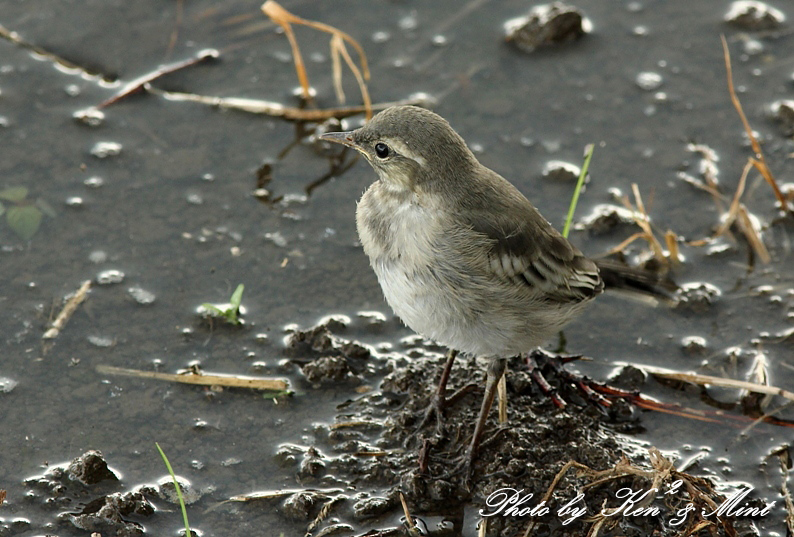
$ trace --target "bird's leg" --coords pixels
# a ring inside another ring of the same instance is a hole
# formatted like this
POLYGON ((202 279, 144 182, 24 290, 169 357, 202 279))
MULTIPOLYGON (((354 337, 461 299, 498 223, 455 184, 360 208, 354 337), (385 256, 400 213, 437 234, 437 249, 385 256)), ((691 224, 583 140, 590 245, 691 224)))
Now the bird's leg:
POLYGON ((493 358, 490 363, 486 375, 486 387, 480 411, 471 442, 469 446, 462 464, 462 469, 467 482, 470 480, 473 467, 473 462, 476 456, 485 427, 489 412, 492 406, 497 390, 498 385, 500 380, 504 374, 506 367, 506 359, 502 358, 493 358))
POLYGON ((431 419, 435 418, 436 426, 436 434, 440 434, 443 424, 444 410, 453 405, 461 398, 477 387, 472 384, 463 387, 453 394, 448 399, 446 396, 446 388, 455 359, 459 352, 451 349, 448 353, 446 363, 436 391, 432 397, 417 430, 423 429, 431 419))

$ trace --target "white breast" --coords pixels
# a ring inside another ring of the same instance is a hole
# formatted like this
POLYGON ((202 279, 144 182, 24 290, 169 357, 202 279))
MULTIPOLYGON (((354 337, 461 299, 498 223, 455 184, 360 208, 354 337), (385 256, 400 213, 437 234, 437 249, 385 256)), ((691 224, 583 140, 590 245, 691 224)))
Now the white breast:
POLYGON ((420 205, 413 194, 393 191, 381 183, 375 183, 366 192, 359 203, 357 211, 357 224, 360 240, 380 283, 388 303, 407 325, 419 333, 433 337, 427 325, 440 291, 439 282, 435 281, 431 267, 438 266, 436 242, 442 231, 438 218, 433 209, 420 205))
POLYGON ((471 327, 481 325, 480 319, 472 317, 472 307, 464 303, 470 295, 448 276, 463 270, 460 257, 439 249, 439 243, 449 246, 448 230, 444 229, 435 208, 420 204, 413 196, 395 192, 376 182, 363 196, 357 211, 358 232, 364 249, 377 276, 386 300, 402 321, 415 331, 442 344, 461 351, 482 354, 483 334, 471 327))

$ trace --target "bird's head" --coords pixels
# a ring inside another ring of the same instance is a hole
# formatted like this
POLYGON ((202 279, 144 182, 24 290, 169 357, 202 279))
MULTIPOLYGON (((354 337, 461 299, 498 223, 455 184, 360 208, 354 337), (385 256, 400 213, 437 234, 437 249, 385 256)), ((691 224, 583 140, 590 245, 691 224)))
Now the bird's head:
POLYGON ((444 187, 439 182, 454 181, 477 165, 476 159, 463 140, 442 117, 428 110, 414 106, 394 106, 382 111, 361 128, 348 132, 337 132, 322 134, 321 139, 352 147, 363 154, 380 178, 392 188, 410 190, 444 187))

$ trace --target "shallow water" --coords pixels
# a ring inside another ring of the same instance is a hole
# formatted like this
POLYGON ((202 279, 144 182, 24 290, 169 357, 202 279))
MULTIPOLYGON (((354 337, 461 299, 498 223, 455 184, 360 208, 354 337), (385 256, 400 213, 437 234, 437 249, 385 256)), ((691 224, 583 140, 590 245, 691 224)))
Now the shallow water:
MULTIPOLYGON (((257 3, 186 2, 175 46, 168 51, 177 11, 175 3, 123 2, 58 3, 0 1, 0 24, 30 42, 86 69, 69 68, 7 40, 0 40, 1 187, 24 186, 55 209, 30 241, 22 241, 1 221, 3 357, 0 374, 19 383, 10 393, 0 393, 0 488, 9 491, 0 519, 26 519, 3 535, 39 535, 55 519, 37 496, 27 497, 23 478, 97 448, 123 477, 124 489, 155 481, 166 474, 153 446, 159 441, 176 469, 199 488, 214 487, 190 521, 208 535, 302 533, 304 525, 284 520, 274 508, 250 505, 205 513, 205 508, 232 495, 256 490, 298 487, 293 471, 281 469, 272 457, 281 442, 312 444, 314 425, 331 419, 336 404, 357 396, 349 385, 315 388, 302 381, 296 366, 281 364, 285 325, 309 326, 325 315, 378 311, 392 318, 355 235, 355 202, 374 176, 363 162, 304 197, 304 187, 328 170, 328 162, 303 143, 279 160, 278 155, 293 139, 294 126, 284 121, 139 94, 106 108, 103 124, 92 128, 73 120, 72 115, 111 96, 119 87, 102 81, 96 72, 126 81, 210 47, 220 50, 221 59, 172 74, 155 84, 160 88, 209 95, 261 98, 293 105, 296 82, 287 41, 259 14, 257 3), (99 364, 173 372, 194 362, 211 372, 289 375, 299 394, 278 404, 242 390, 214 393, 195 387, 100 375, 94 369, 99 364), (96 286, 53 345, 42 345, 41 334, 64 296, 108 269, 124 272, 122 282, 96 286), (245 283, 246 328, 205 327, 194 313, 202 302, 225 302, 239 282, 245 283), (252 196, 261 163, 273 162, 274 180, 266 187, 289 200, 271 207, 252 196), (91 153, 101 141, 121 144, 120 153, 99 158, 91 153), (139 304, 128 290, 137 287, 155 294, 152 304, 139 304)), ((573 185, 539 177, 546 160, 557 159, 579 164, 584 144, 596 143, 590 181, 577 214, 610 200, 610 188, 628 194, 636 181, 655 224, 690 239, 706 238, 720 218, 710 197, 676 177, 679 171, 697 174, 698 156, 686 151, 688 141, 715 149, 724 193, 731 197, 750 151, 727 94, 719 35, 724 32, 733 52, 735 81, 750 123, 760 132, 769 164, 782 183, 792 176, 794 145, 765 114, 768 104, 792 95, 792 35, 785 33, 754 37, 723 23, 724 1, 577 3, 594 24, 593 33, 579 41, 528 55, 502 43, 502 22, 527 11, 525 2, 472 2, 458 12, 456 2, 284 2, 296 14, 337 26, 360 40, 369 55, 374 101, 393 101, 422 91, 439 99, 434 109, 450 121, 485 163, 515 183, 560 228, 573 185), (661 75, 661 87, 648 92, 635 81, 646 71, 661 75), (749 55, 750 40, 758 39, 764 50, 749 55)), ((723 294, 706 312, 675 311, 604 297, 566 330, 567 350, 595 358, 576 367, 596 379, 605 379, 619 361, 745 378, 754 348, 768 354, 771 384, 790 389, 794 383, 792 341, 773 337, 793 326, 794 290, 790 217, 765 234, 773 261, 748 272, 746 243, 740 238, 725 252, 708 256, 705 248, 684 248, 686 262, 674 272, 678 282, 709 282, 723 294), (695 356, 684 351, 681 340, 690 335, 706 338, 706 350, 695 356), (734 346, 745 351, 734 360, 727 355, 734 346)), ((695 470, 754 485, 760 498, 779 501, 774 515, 757 521, 767 534, 782 533, 777 460, 762 465, 765 455, 791 438, 790 430, 761 424, 747 432, 656 413, 645 413, 640 439, 686 458, 701 450, 706 454, 695 470)), ((327 38, 299 29, 299 37, 320 106, 334 106, 327 38)), ((767 223, 777 216, 769 187, 751 173, 744 201, 751 212, 767 223)), ((572 239, 588 254, 602 254, 635 231, 629 227, 603 235, 575 232, 572 239)), ((392 319, 377 331, 353 331, 368 344, 393 343, 411 333, 392 319)), ((696 390, 683 392, 651 382, 649 395, 703 409, 696 390)), ((143 521, 154 536, 179 531, 177 512, 143 521)), ((84 534, 66 524, 55 529, 60 536, 84 534)), ((733 391, 711 391, 721 400, 735 401, 733 391)))

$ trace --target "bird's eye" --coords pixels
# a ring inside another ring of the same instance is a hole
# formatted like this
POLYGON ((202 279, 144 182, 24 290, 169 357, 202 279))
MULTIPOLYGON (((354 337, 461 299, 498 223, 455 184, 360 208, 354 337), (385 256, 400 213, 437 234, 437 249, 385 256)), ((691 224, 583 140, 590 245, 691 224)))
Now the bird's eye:
POLYGON ((385 144, 380 142, 375 145, 375 153, 379 158, 384 159, 388 157, 390 153, 390 148, 385 144))

